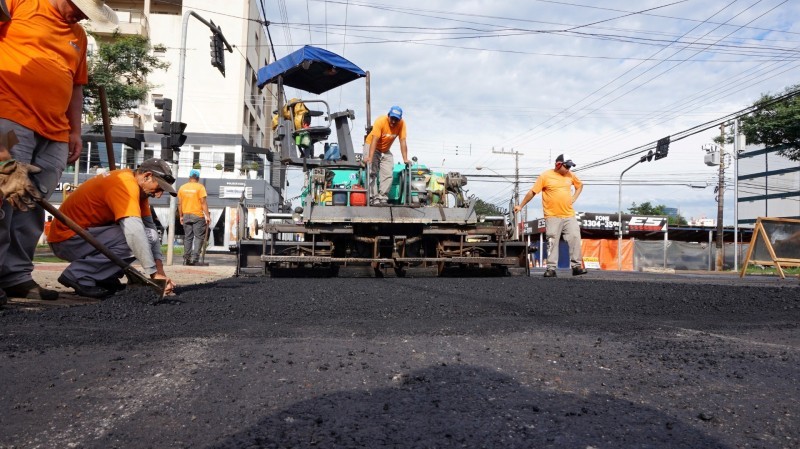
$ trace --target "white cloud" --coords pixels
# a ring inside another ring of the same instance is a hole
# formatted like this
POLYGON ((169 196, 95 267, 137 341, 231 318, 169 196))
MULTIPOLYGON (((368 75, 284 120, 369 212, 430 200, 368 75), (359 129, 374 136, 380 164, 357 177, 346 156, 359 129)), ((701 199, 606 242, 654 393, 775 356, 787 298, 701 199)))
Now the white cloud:
MULTIPOLYGON (((270 26, 279 58, 306 43, 326 47, 371 72, 372 120, 395 103, 403 107, 409 125, 409 151, 427 165, 438 167, 444 158, 446 169, 475 174, 478 164, 513 178, 514 157, 492 153, 492 148, 521 151, 520 171, 532 175, 549 168, 556 155, 564 151, 581 167, 750 106, 764 92, 778 92, 797 82, 797 49, 800 45, 800 5, 796 2, 746 0, 729 5, 729 0, 688 1, 640 14, 629 13, 672 3, 665 1, 604 1, 601 8, 590 2, 524 1, 471 1, 409 0, 401 3, 372 0, 311 1, 286 3, 293 47, 287 47, 281 23, 270 26), (482 38, 437 40, 429 39, 480 34, 482 38)), ((713 129, 671 144, 669 158, 636 166, 624 178, 682 185, 623 186, 623 206, 647 201, 678 208, 685 217, 717 216, 712 186, 700 191, 682 184, 716 183, 717 168, 704 166, 702 146, 719 133, 713 129)), ((617 211, 617 187, 592 184, 592 180, 619 180, 619 174, 638 159, 631 158, 577 173, 588 181, 577 208, 595 212, 617 211)), ((322 96, 335 107, 355 109, 354 137, 358 140, 365 126, 364 83, 356 82, 322 96)), ((470 179, 470 192, 504 205, 511 190, 509 184, 470 179)), ((725 222, 732 223, 732 193, 725 200, 725 222)), ((276 2, 267 1, 268 21, 280 22, 268 12, 278 10, 276 2)), ((541 210, 535 199, 531 217, 541 210)))

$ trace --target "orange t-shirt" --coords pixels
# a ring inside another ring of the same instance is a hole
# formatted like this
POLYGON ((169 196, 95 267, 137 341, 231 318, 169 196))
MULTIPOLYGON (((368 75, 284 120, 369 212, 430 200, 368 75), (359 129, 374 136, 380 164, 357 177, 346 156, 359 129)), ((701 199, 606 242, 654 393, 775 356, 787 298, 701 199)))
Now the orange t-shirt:
POLYGON ((396 138, 398 137, 402 140, 406 139, 406 128, 404 119, 399 120, 395 126, 391 126, 388 115, 384 115, 377 118, 371 131, 366 140, 366 144, 371 144, 372 140, 377 138, 376 150, 382 153, 389 152, 391 146, 396 138))
POLYGON ((6 0, 12 20, 0 24, 0 117, 17 123, 35 131, 50 140, 68 143, 70 127, 66 113, 72 96, 74 86, 87 84, 88 80, 86 57, 87 43, 86 33, 80 25, 65 23, 59 12, 46 0, 6 0))
POLYGON ((191 182, 191 181, 181 186, 178 192, 178 198, 180 205, 180 210, 182 214, 190 214, 202 217, 204 214, 202 206, 201 199, 206 198, 207 194, 205 187, 199 182, 191 182))
MULTIPOLYGON (((61 206, 59 210, 84 229, 94 227, 111 225, 126 217, 146 217, 151 216, 149 203, 147 197, 142 194, 132 170, 128 169, 121 169, 95 176, 82 184, 75 191, 71 193, 61 206)), ((54 219, 48 238, 48 242, 55 243, 67 240, 76 234, 59 220, 54 219)))
POLYGON ((570 172, 566 175, 562 175, 552 169, 546 171, 539 176, 531 190, 536 194, 542 193, 542 202, 544 217, 547 218, 551 217, 566 218, 575 216, 575 212, 572 205, 572 186, 578 189, 582 186, 582 182, 574 173, 570 172))

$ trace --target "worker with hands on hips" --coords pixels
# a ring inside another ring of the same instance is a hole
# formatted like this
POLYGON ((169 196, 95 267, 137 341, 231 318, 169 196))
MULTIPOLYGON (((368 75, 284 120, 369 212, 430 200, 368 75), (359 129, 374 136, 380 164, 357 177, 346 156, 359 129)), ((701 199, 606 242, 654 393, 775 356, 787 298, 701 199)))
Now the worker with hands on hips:
POLYGON ((532 187, 520 203, 514 207, 514 213, 519 212, 537 193, 542 193, 542 203, 546 226, 546 235, 548 243, 547 268, 543 277, 556 277, 559 255, 559 244, 562 234, 569 247, 570 261, 573 276, 587 274, 582 264, 580 227, 576 217, 573 205, 579 197, 583 188, 582 181, 570 170, 577 165, 570 159, 565 159, 562 153, 556 159, 555 168, 541 173, 532 187))
POLYGON ((372 175, 369 181, 370 195, 373 205, 383 205, 388 204, 388 193, 391 186, 393 174, 393 157, 390 149, 395 140, 399 137, 402 158, 406 165, 410 165, 406 141, 406 125, 403 119, 403 110, 398 106, 392 106, 387 115, 381 116, 377 118, 370 133, 367 137, 365 146, 368 145, 367 155, 363 162, 370 166, 372 175))

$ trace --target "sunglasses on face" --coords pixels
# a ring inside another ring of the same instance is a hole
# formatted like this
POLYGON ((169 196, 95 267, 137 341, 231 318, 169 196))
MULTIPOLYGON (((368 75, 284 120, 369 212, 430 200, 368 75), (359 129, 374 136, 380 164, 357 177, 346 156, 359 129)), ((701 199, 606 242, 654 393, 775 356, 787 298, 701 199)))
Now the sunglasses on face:
POLYGON ((167 183, 172 184, 175 182, 175 178, 172 176, 157 170, 152 169, 148 171, 150 171, 155 175, 165 180, 167 183))

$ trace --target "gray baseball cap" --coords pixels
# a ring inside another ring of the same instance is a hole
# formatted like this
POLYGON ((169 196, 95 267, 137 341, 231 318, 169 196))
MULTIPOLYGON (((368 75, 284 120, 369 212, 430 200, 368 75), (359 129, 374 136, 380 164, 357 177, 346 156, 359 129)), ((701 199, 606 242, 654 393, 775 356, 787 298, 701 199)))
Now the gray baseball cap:
POLYGON ((137 171, 141 173, 146 172, 151 172, 156 181, 163 190, 173 196, 177 196, 177 193, 172 185, 176 181, 169 165, 166 161, 156 158, 151 158, 142 162, 137 171))

